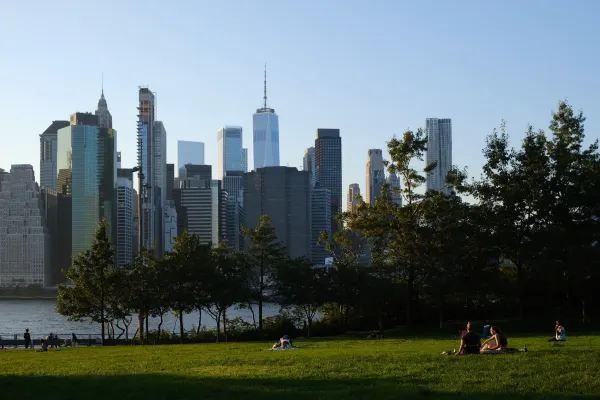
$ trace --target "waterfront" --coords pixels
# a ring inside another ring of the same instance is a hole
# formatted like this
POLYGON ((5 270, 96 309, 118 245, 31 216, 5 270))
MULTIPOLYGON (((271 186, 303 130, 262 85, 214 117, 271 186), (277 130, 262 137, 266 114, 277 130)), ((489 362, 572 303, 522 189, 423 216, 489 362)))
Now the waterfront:
MULTIPOLYGON (((84 337, 88 335, 97 336, 100 332, 99 324, 82 321, 70 321, 65 317, 57 313, 55 309, 55 299, 1 299, 0 304, 0 336, 11 337, 16 334, 20 337, 27 328, 31 331, 33 339, 47 336, 50 332, 62 335, 69 335, 74 332, 79 336, 84 337)), ((162 330, 179 333, 179 323, 174 314, 169 313, 164 316, 162 330)), ((240 317, 247 321, 252 323, 252 314, 250 310, 232 307, 227 313, 228 319, 240 317)), ((184 315, 184 329, 189 330, 198 325, 198 311, 184 315)), ((201 321, 201 325, 207 328, 215 328, 216 322, 203 311, 201 321)), ((276 315, 279 309, 277 305, 265 305, 264 312, 266 317, 276 315)), ((157 329, 159 322, 159 318, 150 318, 149 323, 150 329, 157 329)), ((129 328, 130 338, 137 329, 137 319, 134 318, 129 328)))

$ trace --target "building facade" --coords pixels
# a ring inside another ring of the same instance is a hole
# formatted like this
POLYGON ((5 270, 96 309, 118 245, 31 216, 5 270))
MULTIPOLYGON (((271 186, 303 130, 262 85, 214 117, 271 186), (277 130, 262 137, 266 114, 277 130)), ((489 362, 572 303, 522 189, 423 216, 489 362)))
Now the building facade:
POLYGON ((256 112, 253 116, 253 145, 254 169, 265 167, 280 165, 279 150, 279 131, 278 116, 273 108, 267 107, 267 96, 266 73, 265 67, 263 107, 256 110, 256 112))
POLYGON ((116 264, 121 267, 132 263, 134 256, 135 236, 136 226, 134 216, 134 210, 136 198, 134 195, 133 182, 133 173, 131 169, 124 169, 120 168, 117 172, 116 203, 116 243, 115 247, 116 253, 116 264))
POLYGON ((348 188, 347 198, 346 211, 349 212, 355 212, 360 203, 361 196, 359 184, 355 183, 351 183, 348 188))
POLYGON ((40 188, 44 188, 56 191, 57 187, 57 131, 69 125, 69 121, 56 120, 52 122, 50 126, 40 135, 40 188))
POLYGON ((205 163, 204 142, 189 141, 177 140, 177 160, 178 174, 180 174, 181 169, 187 164, 201 165, 205 163))
POLYGON ((316 183, 316 175, 315 152, 315 147, 310 147, 305 150, 303 161, 303 170, 309 172, 311 181, 311 186, 314 187, 316 183))
POLYGON ((426 118, 426 134, 428 138, 426 160, 426 165, 430 165, 435 162, 437 166, 427 174, 427 184, 426 182, 427 191, 431 190, 441 192, 447 195, 451 193, 451 189, 446 182, 446 177, 452 166, 452 128, 451 119, 426 118))
POLYGON ((392 173, 387 175, 386 182, 388 185, 390 192, 392 202, 398 205, 402 206, 402 199, 401 186, 400 179, 396 173, 392 173))
POLYGON ((72 197, 72 257, 76 257, 82 252, 89 249, 94 239, 98 223, 103 219, 108 223, 111 238, 114 243, 116 207, 114 206, 116 178, 116 131, 111 128, 99 128, 98 123, 98 117, 90 113, 76 113, 71 115, 70 126, 58 130, 58 147, 57 166, 59 173, 58 183, 62 183, 61 194, 72 197))
POLYGON ((365 203, 373 204, 380 193, 384 183, 385 183, 385 174, 382 153, 382 149, 368 149, 368 157, 366 165, 365 203))
POLYGON ((315 158, 316 180, 318 185, 323 188, 329 189, 331 193, 331 208, 332 226, 336 227, 333 221, 342 209, 341 205, 342 197, 342 163, 341 140, 339 129, 318 129, 315 144, 315 158))
POLYGON ((311 254, 311 258, 313 263, 321 265, 325 264, 325 259, 331 255, 320 242, 320 237, 322 233, 326 233, 330 239, 332 231, 331 204, 331 192, 327 189, 318 186, 312 189, 311 198, 311 254))
POLYGON ((39 187, 35 181, 33 167, 29 165, 13 165, 9 174, 2 173, 0 195, 0 287, 41 287, 46 286, 46 269, 48 265, 47 259, 49 243, 48 235, 45 229, 41 208, 39 187))
POLYGON ((217 135, 218 154, 217 167, 217 179, 221 180, 228 171, 243 171, 242 154, 242 128, 235 126, 226 126, 218 130, 217 135))
POLYGON ((309 173, 290 167, 266 167, 244 174, 243 182, 243 199, 245 218, 245 226, 252 229, 257 225, 261 216, 266 214, 270 217, 278 238, 286 248, 288 256, 293 258, 304 257, 310 259, 312 255, 311 228, 311 190, 309 173))

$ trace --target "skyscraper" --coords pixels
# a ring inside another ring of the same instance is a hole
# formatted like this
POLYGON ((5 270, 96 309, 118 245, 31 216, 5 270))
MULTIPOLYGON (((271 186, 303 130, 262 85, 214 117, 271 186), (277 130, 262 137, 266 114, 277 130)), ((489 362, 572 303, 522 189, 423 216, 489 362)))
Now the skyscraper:
POLYGON ((112 128, 112 116, 108 109, 106 100, 104 96, 103 89, 102 87, 101 97, 98 102, 98 106, 95 114, 98 119, 98 126, 101 128, 112 128))
POLYGON ((314 187, 316 183, 316 176, 315 153, 315 147, 310 147, 305 150, 305 153, 303 159, 303 170, 309 172, 311 180, 311 186, 314 187))
POLYGON ((335 230, 335 224, 333 221, 337 214, 341 212, 342 190, 342 173, 341 140, 339 129, 323 129, 319 128, 317 131, 317 137, 315 141, 315 157, 316 179, 317 183, 323 188, 329 189, 331 193, 331 208, 332 226, 335 230))
POLYGON ((248 172, 248 149, 246 148, 242 148, 242 153, 241 157, 242 165, 242 172, 248 172))
POLYGON ((382 154, 382 149, 368 149, 368 159, 366 165, 365 203, 373 204, 380 193, 383 185, 385 182, 385 175, 382 154))
POLYGON ((204 164, 204 142, 188 141, 178 140, 177 143, 178 147, 177 158, 178 174, 180 174, 181 169, 187 164, 191 164, 200 165, 204 164))
POLYGON ((322 188, 318 186, 312 189, 311 198, 311 258, 313 263, 318 264, 324 264, 326 258, 332 256, 320 242, 320 236, 324 231, 330 238, 332 233, 331 202, 331 192, 327 188, 322 188))
POLYGON ((242 242, 241 227, 244 223, 243 204, 243 177, 244 173, 240 171, 229 171, 223 179, 223 189, 227 194, 227 212, 225 232, 226 241, 229 247, 236 250, 240 250, 242 247, 242 242))
POLYGON ((400 179, 397 174, 393 173, 388 175, 386 179, 386 183, 388 184, 392 201, 394 203, 401 206, 402 204, 402 195, 400 191, 401 189, 400 179))
POLYGON ((45 229, 40 208, 40 195, 38 186, 35 179, 32 165, 12 165, 9 174, 3 173, 1 177, 0 204, 0 287, 12 287, 45 286, 47 262, 48 236, 45 229))
POLYGON ((264 99, 263 107, 258 109, 253 116, 253 133, 254 169, 271 166, 280 166, 279 151, 279 132, 278 117, 273 108, 267 107, 267 94, 266 67, 265 65, 264 80, 264 99))
POLYGON ((138 165, 143 177, 142 207, 140 211, 141 227, 141 240, 143 247, 155 250, 158 256, 162 253, 164 228, 163 219, 163 209, 166 199, 167 176, 166 171, 166 131, 162 122, 155 120, 155 96, 148 88, 142 87, 139 91, 138 120, 137 134, 138 144, 138 165))
POLYGON ((359 204, 360 189, 359 184, 355 183, 353 183, 349 185, 347 196, 347 204, 346 211, 351 212, 355 211, 359 204))
POLYGON ((242 171, 242 128, 235 126, 226 126, 218 130, 217 135, 218 154, 217 167, 217 179, 222 179, 227 171, 242 171))
POLYGON ((302 257, 311 258, 311 192, 309 174, 291 167, 266 167, 244 174, 243 180, 243 196, 245 219, 245 225, 249 228, 254 228, 262 215, 268 215, 271 219, 277 237, 286 247, 288 256, 293 258, 302 257))
POLYGON ((446 177, 452 166, 452 134, 451 119, 426 118, 426 134, 428 138, 426 161, 426 166, 436 162, 437 164, 435 168, 427 174, 427 191, 432 190, 441 192, 445 194, 450 194, 450 188, 446 183, 446 177))
POLYGON ((93 241, 98 223, 101 219, 105 219, 109 226, 109 231, 113 237, 117 229, 114 223, 116 209, 114 205, 116 170, 116 131, 111 128, 99 128, 98 123, 98 117, 90 113, 76 113, 71 115, 70 126, 58 130, 58 145, 57 164, 61 193, 72 197, 72 257, 76 256, 90 247, 93 241))
POLYGON ((133 185, 133 174, 131 169, 121 169, 117 170, 116 207, 116 242, 115 246, 116 254, 116 264, 121 267, 131 263, 133 261, 135 241, 134 241, 136 228, 134 218, 134 206, 135 200, 133 185))
POLYGON ((57 176, 57 130, 69 126, 69 121, 56 120, 52 122, 50 126, 40 135, 40 187, 53 190, 57 190, 56 184, 57 176))

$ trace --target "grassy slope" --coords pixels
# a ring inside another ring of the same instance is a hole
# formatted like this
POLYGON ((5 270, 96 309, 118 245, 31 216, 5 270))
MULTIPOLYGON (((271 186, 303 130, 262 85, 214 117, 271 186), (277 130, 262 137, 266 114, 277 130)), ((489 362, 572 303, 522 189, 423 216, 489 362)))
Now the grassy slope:
POLYGON ((204 399, 356 399, 428 398, 434 399, 475 398, 520 400, 534 398, 554 399, 581 398, 600 398, 600 336, 570 337, 566 345, 554 345, 539 337, 520 337, 511 340, 511 346, 520 347, 526 344, 530 352, 506 355, 453 357, 440 356, 441 351, 456 347, 456 342, 432 339, 405 340, 391 339, 373 341, 359 340, 317 340, 296 342, 300 349, 293 351, 275 352, 267 351, 270 345, 263 343, 245 343, 67 349, 42 353, 8 350, 0 352, 0 399, 148 399, 152 398, 179 399, 197 398, 204 399))

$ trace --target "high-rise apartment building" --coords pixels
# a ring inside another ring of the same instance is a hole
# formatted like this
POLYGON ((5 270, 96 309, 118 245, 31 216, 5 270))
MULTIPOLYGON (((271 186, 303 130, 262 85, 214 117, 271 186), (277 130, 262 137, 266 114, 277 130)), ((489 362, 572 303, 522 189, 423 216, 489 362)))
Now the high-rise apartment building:
POLYGON ((122 168, 117 170, 116 205, 116 241, 115 245, 116 257, 116 264, 121 267, 132 263, 134 255, 135 237, 136 227, 134 217, 134 210, 136 198, 134 194, 133 183, 133 173, 131 169, 124 169, 122 168))
POLYGON ((58 130, 58 148, 57 161, 59 192, 72 198, 72 257, 76 257, 80 253, 89 249, 94 239, 98 223, 103 219, 108 223, 113 241, 116 228, 114 222, 116 209, 114 205, 116 178, 116 131, 111 128, 102 128, 98 126, 98 117, 90 113, 76 113, 71 115, 70 126, 58 130))
POLYGON ((217 135, 218 154, 217 167, 217 179, 221 180, 228 171, 243 171, 242 154, 242 128, 237 126, 226 126, 218 130, 217 135))
POLYGON ((427 191, 431 190, 441 192, 447 195, 450 194, 450 188, 446 181, 446 177, 452 166, 452 134, 451 119, 426 118, 426 133, 428 140, 427 146, 426 165, 430 165, 435 162, 437 164, 435 168, 427 174, 427 191))
POLYGON ((31 286, 42 287, 46 285, 46 269, 48 265, 47 259, 49 242, 42 215, 39 189, 35 179, 32 165, 12 165, 9 174, 0 173, 1 188, 0 193, 0 287, 26 287, 31 286))
POLYGON ((56 191, 57 187, 56 183, 57 179, 57 131, 62 128, 69 126, 69 121, 56 120, 52 122, 50 126, 40 135, 40 187, 56 191))
POLYGON ((178 172, 179 176, 183 167, 187 164, 203 165, 205 163, 204 150, 204 142, 189 141, 179 140, 177 142, 178 149, 177 154, 177 160, 178 172))
POLYGON ((254 169, 265 167, 280 165, 279 150, 279 131, 278 116, 273 108, 267 107, 267 95, 266 72, 265 67, 264 84, 264 88, 263 107, 258 109, 253 116, 253 135, 254 169))
POLYGON ((342 210, 341 204, 342 198, 342 163, 341 140, 339 129, 318 129, 315 144, 315 158, 316 180, 320 187, 329 189, 331 193, 331 209, 332 225, 335 230, 335 218, 342 210))
POLYGON ((309 172, 311 180, 311 186, 314 187, 316 183, 316 175, 315 152, 315 147, 310 147, 305 150, 303 161, 303 170, 309 172))
POLYGON ((166 199, 167 176, 166 169, 166 131, 162 122, 155 120, 155 96, 148 88, 142 87, 139 91, 138 120, 137 134, 138 144, 138 167, 141 171, 143 176, 143 183, 142 204, 140 212, 141 224, 141 240, 143 247, 154 250, 159 256, 163 249, 163 237, 164 233, 163 210, 166 199))
POLYGON ((378 197, 385 182, 385 176, 384 167, 381 149, 368 149, 368 159, 366 165, 365 203, 374 204, 377 197, 378 197))
POLYGON ((309 173, 290 167, 266 167, 244 174, 243 182, 243 198, 245 218, 245 226, 252 229, 257 225, 261 216, 266 214, 270 217, 278 239, 286 246, 288 256, 293 258, 302 257, 311 258, 311 190, 309 173))
POLYGON ((321 233, 326 233, 330 239, 332 231, 331 204, 331 194, 329 189, 321 188, 318 186, 312 189, 311 198, 311 258, 313 263, 318 264, 324 264, 326 258, 332 256, 320 242, 321 233))
POLYGON ((359 184, 355 183, 351 183, 348 188, 347 198, 346 211, 349 212, 355 212, 360 203, 360 189, 359 184))

